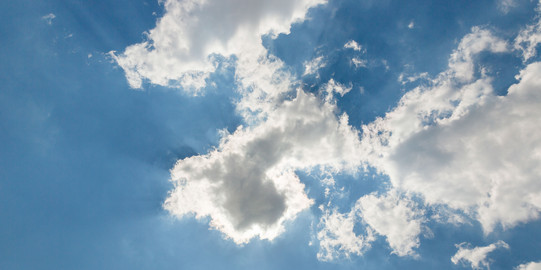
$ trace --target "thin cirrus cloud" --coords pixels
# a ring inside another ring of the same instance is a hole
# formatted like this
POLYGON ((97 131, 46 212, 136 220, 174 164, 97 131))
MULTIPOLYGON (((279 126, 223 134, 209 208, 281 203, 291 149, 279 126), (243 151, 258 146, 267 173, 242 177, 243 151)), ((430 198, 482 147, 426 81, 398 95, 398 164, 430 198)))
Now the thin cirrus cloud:
MULTIPOLYGON (((238 244, 246 243, 255 237, 272 240, 284 231, 286 223, 314 204, 295 171, 319 171, 330 174, 342 172, 353 173, 359 169, 371 167, 390 178, 390 187, 386 192, 360 196, 349 212, 341 213, 332 205, 325 206, 318 227, 319 259, 328 261, 343 256, 362 255, 378 236, 384 237, 393 253, 399 256, 416 256, 427 221, 423 207, 442 206, 451 211, 457 210, 480 223, 487 235, 498 227, 509 228, 538 218, 541 207, 541 186, 538 180, 541 175, 541 139, 530 134, 541 134, 541 111, 537 108, 541 100, 541 62, 527 63, 536 53, 535 48, 541 41, 539 23, 525 27, 512 42, 502 39, 485 27, 473 27, 450 55, 447 69, 433 78, 422 74, 412 78, 421 78, 428 83, 406 92, 395 107, 385 115, 357 129, 349 125, 347 114, 339 114, 334 96, 347 94, 353 87, 340 84, 331 79, 315 94, 293 89, 298 79, 287 71, 283 62, 266 51, 259 38, 266 34, 287 33, 292 22, 305 19, 307 10, 322 1, 291 1, 270 5, 265 1, 165 1, 166 14, 148 34, 148 40, 128 47, 124 52, 111 54, 123 69, 132 88, 140 88, 144 79, 154 84, 196 90, 204 87, 209 74, 215 70, 216 56, 233 57, 240 99, 235 105, 246 124, 231 134, 224 132, 218 146, 207 153, 179 160, 171 171, 171 179, 175 186, 163 206, 172 214, 179 217, 194 215, 198 218, 209 218, 211 226, 238 244), (480 53, 506 54, 519 51, 527 64, 517 75, 518 82, 509 87, 506 97, 494 94, 493 79, 487 69, 476 62, 480 53), (231 17, 233 4, 246 4, 250 11, 231 17), (353 229, 357 223, 365 228, 360 234, 353 229), (413 202, 412 193, 423 202, 413 202)), ((487 266, 486 255, 497 247, 507 247, 503 241, 486 247, 470 249, 461 244, 452 262, 466 261, 474 268, 487 266)), ((305 62, 305 75, 314 74, 325 64, 324 56, 305 62)), ((364 49, 357 43, 351 40, 343 47, 359 53, 364 49)))

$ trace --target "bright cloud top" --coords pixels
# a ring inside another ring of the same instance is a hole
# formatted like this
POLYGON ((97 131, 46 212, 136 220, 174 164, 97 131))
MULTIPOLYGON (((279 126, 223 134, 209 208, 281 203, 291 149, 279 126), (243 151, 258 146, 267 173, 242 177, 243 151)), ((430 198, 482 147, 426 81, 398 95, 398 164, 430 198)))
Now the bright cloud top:
POLYGON ((294 1, 286 0, 273 1, 229 0, 225 1, 217 0, 192 0, 188 1, 172 0, 166 0, 164 4, 166 13, 157 23, 156 27, 147 33, 147 41, 127 47, 123 54, 111 53, 115 60, 124 70, 130 86, 134 88, 141 88, 143 79, 148 79, 151 83, 164 86, 179 87, 198 89, 205 86, 205 78, 216 69, 214 55, 221 55, 227 57, 234 55, 240 58, 244 52, 249 52, 260 45, 262 35, 269 34, 275 35, 288 32, 292 22, 304 19, 308 8, 323 2, 319 0, 298 0, 294 1))

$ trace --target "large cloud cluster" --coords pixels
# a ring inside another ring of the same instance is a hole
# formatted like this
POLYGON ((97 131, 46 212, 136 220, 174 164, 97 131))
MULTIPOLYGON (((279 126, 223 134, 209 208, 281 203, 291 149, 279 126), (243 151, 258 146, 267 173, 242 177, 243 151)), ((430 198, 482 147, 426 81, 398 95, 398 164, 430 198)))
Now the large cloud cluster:
POLYGON ((193 212, 199 217, 210 216, 212 226, 222 231, 236 242, 243 243, 255 236, 265 239, 274 239, 283 229, 282 222, 295 218, 296 214, 310 206, 312 202, 304 193, 304 186, 295 174, 295 170, 310 170, 317 167, 332 171, 355 170, 359 165, 356 150, 359 142, 357 133, 347 124, 347 116, 335 117, 335 105, 327 102, 322 102, 312 94, 307 94, 299 90, 295 98, 285 102, 275 109, 265 122, 253 127, 240 127, 232 134, 224 134, 219 147, 205 155, 195 156, 178 161, 172 171, 172 179, 177 186, 165 203, 165 208, 175 215, 182 216, 193 212))
POLYGON ((473 79, 472 49, 475 53, 484 50, 499 52, 503 43, 487 31, 475 28, 472 34, 465 37, 451 59, 449 70, 433 80, 433 86, 417 88, 405 94, 396 108, 374 122, 363 127, 363 147, 367 162, 389 176, 394 186, 399 189, 419 194, 430 204, 444 204, 452 208, 462 210, 480 221, 488 234, 497 224, 508 227, 537 218, 540 210, 541 185, 539 184, 541 155, 541 138, 530 135, 541 133, 541 110, 537 107, 541 100, 541 63, 531 63, 516 77, 520 82, 510 87, 506 96, 496 96, 493 91, 490 78, 482 73, 478 79, 473 79), (470 46, 463 47, 465 40, 470 46), (462 59, 458 66, 456 59, 462 59))
MULTIPOLYGON (((166 12, 144 42, 130 46, 120 54, 113 53, 114 58, 124 70, 131 87, 140 88, 143 78, 159 85, 198 89, 205 85, 207 76, 215 70, 216 56, 234 56, 237 85, 241 98, 235 105, 246 124, 231 134, 224 132, 218 146, 207 153, 179 160, 171 171, 171 179, 175 186, 163 206, 179 218, 191 214, 199 218, 208 217, 212 226, 237 243, 245 243, 254 237, 273 239, 284 231, 284 224, 312 205, 296 172, 318 170, 328 173, 353 172, 362 167, 372 167, 389 177, 391 186, 384 192, 365 195, 358 199, 349 212, 340 213, 331 205, 324 206, 319 226, 320 260, 331 260, 341 255, 363 254, 377 235, 385 237, 393 253, 402 256, 415 256, 426 221, 423 205, 456 210, 480 222, 487 234, 499 226, 506 228, 538 218, 541 208, 541 138, 534 134, 541 134, 541 62, 528 63, 536 54, 536 46, 541 42, 539 22, 520 32, 512 45, 485 28, 475 27, 463 38, 450 56, 447 70, 432 78, 426 74, 418 75, 429 83, 406 92, 397 105, 384 116, 361 127, 362 134, 349 125, 346 113, 339 116, 334 95, 345 95, 352 88, 331 80, 321 88, 319 94, 307 94, 302 89, 292 90, 297 79, 284 69, 284 63, 267 52, 259 40, 263 34, 287 32, 292 22, 304 19, 308 8, 322 2, 305 0, 276 2, 236 0, 220 1, 204 0, 168 0, 164 3, 166 12), (475 62, 480 53, 508 53, 521 51, 526 66, 516 76, 518 82, 510 87, 506 96, 495 95, 488 70, 475 62), (361 235, 353 228, 360 223, 365 229, 361 235), (243 13, 237 10, 237 6, 245 6, 243 13), (416 203, 412 198, 419 198, 423 204, 416 203)), ((505 245, 499 242, 486 248, 470 249, 461 244, 452 262, 467 261, 474 267, 484 266, 487 252, 505 245)), ((306 62, 305 74, 314 74, 325 64, 323 57, 306 62)), ((345 48, 361 51, 360 45, 350 41, 345 48)))

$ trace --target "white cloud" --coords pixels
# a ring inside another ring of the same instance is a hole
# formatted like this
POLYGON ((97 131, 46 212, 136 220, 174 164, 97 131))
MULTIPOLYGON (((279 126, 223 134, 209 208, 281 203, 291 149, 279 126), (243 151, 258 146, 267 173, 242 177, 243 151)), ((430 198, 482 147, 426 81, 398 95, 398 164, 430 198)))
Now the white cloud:
POLYGON ((392 191, 380 197, 375 194, 366 195, 360 198, 355 205, 355 209, 365 223, 377 233, 384 236, 395 254, 399 256, 417 256, 414 249, 420 246, 419 236, 422 232, 422 225, 425 220, 423 216, 424 212, 416 207, 414 202, 409 198, 398 195, 396 192, 392 191))
POLYGON ((363 67, 367 67, 367 61, 359 57, 355 57, 351 59, 351 63, 357 68, 363 67))
POLYGON ((467 243, 462 243, 456 246, 458 249, 457 253, 450 260, 455 264, 463 263, 464 264, 469 263, 472 269, 490 269, 490 263, 487 257, 488 254, 496 249, 501 248, 509 249, 508 244, 501 240, 497 242, 487 246, 481 247, 468 248, 469 244, 467 243))
POLYGON ((411 83, 420 80, 427 80, 429 79, 429 75, 428 72, 421 72, 423 73, 416 74, 411 76, 405 77, 406 75, 403 73, 400 74, 398 80, 402 85, 405 85, 407 83, 411 83))
POLYGON ((420 244, 419 237, 422 232, 425 220, 423 211, 419 209, 411 199, 400 195, 395 190, 383 195, 369 194, 360 198, 348 213, 342 214, 335 210, 329 211, 320 206, 324 213, 320 220, 318 236, 320 243, 320 249, 318 253, 318 259, 325 261, 333 260, 342 256, 361 255, 370 248, 377 235, 385 237, 393 253, 399 256, 410 256, 417 257, 415 250, 420 244), (355 225, 363 229, 362 234, 355 234, 354 229, 355 225))
POLYGON ((307 9, 324 1, 320 0, 298 0, 294 1, 286 0, 270 1, 234 0, 191 0, 187 1, 173 0, 164 0, 165 15, 158 20, 156 27, 148 32, 146 41, 127 47, 124 52, 120 53, 111 52, 112 57, 124 70, 130 86, 134 88, 141 88, 143 79, 148 79, 151 83, 164 86, 181 87, 195 91, 205 86, 205 80, 216 67, 213 55, 246 57, 242 54, 258 49, 261 43, 261 35, 268 34, 288 33, 291 23, 304 19, 307 9))
POLYGON ((515 268, 517 270, 541 270, 541 262, 528 262, 530 263, 522 264, 520 265, 515 268))
POLYGON ((346 94, 350 92, 352 88, 352 84, 351 83, 347 86, 342 84, 335 81, 331 78, 327 83, 323 85, 322 89, 326 94, 326 101, 330 103, 334 102, 334 96, 333 98, 334 93, 338 94, 342 97, 346 94))
POLYGON ((50 13, 46 15, 41 17, 47 24, 52 25, 52 20, 56 18, 56 15, 52 13, 50 13))
POLYGON ((349 48, 354 50, 355 51, 359 51, 359 53, 362 49, 362 46, 355 41, 353 40, 351 40, 347 42, 344 46, 344 48, 349 48))
POLYGON ((344 214, 339 213, 336 209, 329 211, 320 207, 324 212, 320 220, 320 226, 321 228, 317 235, 319 241, 320 249, 317 255, 318 259, 322 261, 329 261, 334 260, 342 256, 349 257, 352 255, 362 255, 366 250, 370 248, 370 243, 374 241, 375 239, 373 232, 369 227, 365 229, 365 234, 357 235, 354 231, 355 224, 359 222, 356 211, 354 211, 344 214))
POLYGON ((409 25, 408 23, 408 28, 411 29, 413 29, 415 26, 414 21, 410 21, 409 25))
MULTIPOLYGON (((522 51, 522 55, 525 62, 532 58, 538 53, 536 48, 539 43, 541 43, 541 18, 534 24, 529 25, 519 33, 515 40, 514 45, 514 49, 522 51)), ((538 5, 538 13, 541 13, 541 0, 538 5)))
POLYGON ((448 70, 437 77, 431 86, 417 88, 405 94, 395 109, 370 124, 363 126, 362 151, 368 164, 388 175, 394 187, 404 191, 420 194, 429 205, 443 204, 453 209, 458 209, 480 222, 488 234, 498 223, 505 228, 537 218, 541 207, 541 185, 538 180, 541 176, 541 170, 538 165, 541 161, 541 138, 530 134, 541 134, 541 111, 538 105, 541 101, 541 94, 537 89, 541 88, 541 62, 528 65, 517 77, 519 83, 510 87, 507 96, 500 97, 494 94, 489 77, 481 73, 480 78, 475 79, 473 56, 483 50, 502 52, 506 43, 493 36, 489 31, 474 28, 472 34, 468 35, 460 42, 459 49, 452 54, 448 70))
POLYGON ((452 72, 455 79, 465 82, 472 80, 474 76, 474 65, 473 56, 483 51, 488 51, 496 53, 499 53, 508 51, 508 44, 504 41, 495 36, 488 30, 477 27, 473 27, 472 32, 464 37, 461 41, 457 49, 451 55, 449 62, 449 72, 452 72))
POLYGON ((333 97, 334 93, 343 95, 351 89, 332 80, 320 91, 327 93, 324 101, 299 89, 295 98, 291 99, 294 78, 284 67, 283 62, 268 53, 261 43, 261 34, 288 32, 291 22, 303 19, 308 8, 322 2, 305 0, 276 2, 235 0, 225 1, 189 1, 167 0, 165 4, 166 14, 158 22, 157 26, 147 34, 148 41, 130 46, 121 54, 111 53, 115 60, 125 71, 130 85, 135 88, 140 87, 143 79, 148 79, 151 83, 167 86, 183 86, 185 90, 203 88, 209 75, 215 69, 213 55, 235 56, 235 77, 241 98, 235 105, 248 127, 241 126, 232 134, 224 133, 218 146, 204 155, 193 156, 179 161, 171 171, 171 180, 176 185, 164 204, 164 208, 180 218, 192 214, 199 218, 210 218, 210 226, 223 232, 225 236, 238 243, 245 243, 254 237, 272 240, 284 230, 284 223, 295 218, 297 214, 310 206, 313 202, 305 194, 303 185, 295 174, 296 170, 320 170, 326 174, 341 171, 355 172, 361 163, 357 152, 359 141, 358 132, 349 126, 347 115, 336 117, 337 109, 333 97), (242 11, 235 9, 239 6, 245 6, 242 11))
POLYGON ((315 74, 319 71, 318 70, 326 66, 326 63, 323 56, 319 56, 319 57, 314 58, 311 60, 304 63, 305 70, 303 76, 315 74))
MULTIPOLYGON (((303 19, 308 8, 323 1, 285 1, 275 2, 238 0, 219 1, 215 0, 165 0, 166 14, 148 34, 148 41, 128 47, 122 54, 111 54, 124 71, 131 86, 138 89, 145 78, 155 84, 196 90, 205 86, 208 75, 216 69, 214 55, 235 56, 236 78, 242 98, 235 105, 248 127, 240 127, 232 134, 224 133, 219 145, 208 153, 179 160, 170 173, 175 186, 163 206, 178 218, 194 214, 198 218, 209 217, 211 226, 238 243, 245 243, 254 237, 272 240, 282 232, 286 221, 290 221, 313 203, 294 171, 319 169, 328 174, 342 171, 353 172, 364 162, 389 176, 393 187, 404 194, 417 193, 430 205, 443 205, 462 212, 480 221, 487 233, 499 224, 509 227, 538 217, 541 206, 541 185, 538 180, 541 175, 541 139, 530 134, 541 134, 541 111, 537 108, 541 100, 541 63, 532 63, 517 78, 521 81, 510 88, 507 97, 494 96, 490 78, 475 63, 475 56, 482 51, 497 53, 510 51, 508 44, 485 29, 475 28, 463 38, 449 60, 449 69, 430 81, 431 85, 417 88, 405 94, 396 108, 374 122, 364 126, 361 142, 356 130, 348 125, 347 115, 336 117, 335 93, 343 96, 352 88, 330 80, 320 91, 326 93, 324 100, 298 89, 295 98, 290 98, 295 80, 280 60, 269 54, 261 44, 261 34, 288 32, 291 22, 303 19), (247 7, 241 12, 233 8, 240 5, 247 7)), ((384 236, 395 254, 415 256, 423 223, 422 213, 409 198, 390 193, 379 197, 373 194, 362 197, 348 215, 326 210, 321 220, 319 259, 330 260, 341 254, 362 254, 377 233, 384 236), (365 235, 355 235, 353 228, 357 221, 366 226, 365 235)), ((526 29, 514 44, 529 57, 536 30, 526 29)), ((323 65, 323 58, 305 63, 310 73, 323 65)), ((352 40, 343 46, 363 54, 362 46, 352 40)), ((473 264, 472 257, 454 255, 473 264)), ((481 266, 485 261, 484 257, 476 261, 481 266)))
MULTIPOLYGON (((362 46, 355 41, 353 40, 349 40, 344 46, 344 48, 348 49, 352 49, 362 55, 363 54, 365 53, 365 50, 363 50, 362 46)), ((353 64, 356 68, 363 67, 367 67, 367 61, 363 59, 359 56, 356 56, 351 59, 351 64, 353 64)))
POLYGON ((346 114, 338 119, 335 115, 336 108, 334 104, 321 101, 311 94, 298 90, 296 98, 285 101, 272 112, 264 122, 252 127, 240 127, 232 134, 224 134, 219 146, 205 155, 195 156, 178 161, 171 173, 176 187, 163 206, 173 214, 180 217, 193 213, 199 218, 209 216, 211 220, 210 224, 238 243, 245 243, 255 236, 271 240, 283 231, 283 223, 288 220, 293 220, 299 212, 309 207, 313 203, 305 194, 303 185, 295 174, 295 170, 303 170, 310 171, 317 167, 327 172, 348 171, 354 172, 359 165, 356 149, 358 149, 358 134, 348 124, 346 114))

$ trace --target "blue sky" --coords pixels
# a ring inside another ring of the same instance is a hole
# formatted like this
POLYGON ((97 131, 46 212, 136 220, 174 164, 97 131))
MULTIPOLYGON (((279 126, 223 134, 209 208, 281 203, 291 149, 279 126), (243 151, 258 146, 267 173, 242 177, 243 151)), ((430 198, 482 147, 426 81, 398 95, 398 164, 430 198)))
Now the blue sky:
POLYGON ((521 0, 472 1, 330 1, 309 0, 287 1, 183 1, 0 1, 0 269, 531 269, 541 269, 541 172, 538 165, 541 160, 541 108, 541 65, 537 50, 541 41, 540 2, 521 0))

